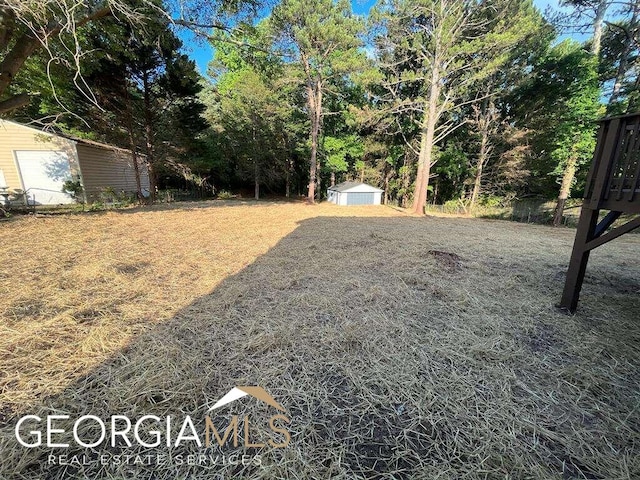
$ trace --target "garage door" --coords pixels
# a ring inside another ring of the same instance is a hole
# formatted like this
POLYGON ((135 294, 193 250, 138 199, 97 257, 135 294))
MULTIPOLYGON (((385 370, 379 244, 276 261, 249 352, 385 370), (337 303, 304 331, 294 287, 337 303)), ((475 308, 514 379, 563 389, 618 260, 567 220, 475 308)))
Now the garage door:
POLYGON ((374 204, 374 193, 364 192, 353 192, 347 194, 347 205, 365 205, 374 204))
POLYGON ((31 204, 41 205, 64 204, 73 203, 73 198, 69 195, 62 192, 64 182, 72 179, 68 157, 65 152, 47 151, 15 151, 18 166, 23 183, 31 204))

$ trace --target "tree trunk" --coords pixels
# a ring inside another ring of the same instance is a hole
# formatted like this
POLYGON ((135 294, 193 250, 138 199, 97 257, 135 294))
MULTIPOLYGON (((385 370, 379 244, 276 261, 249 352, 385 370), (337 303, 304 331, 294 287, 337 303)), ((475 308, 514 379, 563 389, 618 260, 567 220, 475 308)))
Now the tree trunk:
POLYGON ((563 175, 559 194, 554 214, 553 225, 557 227, 562 224, 564 209, 569 196, 575 175, 577 164, 577 157, 573 154, 568 160, 563 175))
POLYGON ((149 83, 148 72, 145 71, 143 75, 144 103, 145 135, 147 162, 149 166, 150 198, 151 202, 155 202, 156 198, 156 188, 157 182, 155 166, 153 132, 153 115, 150 94, 150 87, 149 83))
POLYGON ((0 63, 0 95, 4 94, 6 90, 13 80, 15 76, 25 62, 41 45, 38 39, 29 34, 25 33, 15 40, 17 41, 0 63))
POLYGON ((7 113, 27 105, 31 102, 31 97, 25 93, 21 93, 8 98, 7 100, 0 101, 0 113, 7 113))
POLYGON ((292 152, 289 139, 287 133, 283 131, 282 134, 282 138, 284 149, 286 153, 285 170, 285 197, 290 199, 291 189, 291 171, 293 167, 293 161, 291 156, 292 152))
MULTIPOLYGON (((38 40, 29 34, 24 34, 15 40, 17 41, 0 63, 0 96, 4 94, 18 72, 23 66, 26 60, 41 46, 38 40)), ((4 113, 13 110, 16 106, 16 101, 12 97, 4 100, 0 106, 0 113, 4 113)), ((23 98, 22 105, 18 104, 17 106, 22 106, 25 99, 23 98)))
POLYGON ((593 36, 591 51, 595 56, 599 55, 601 48, 601 43, 603 28, 603 23, 608 5, 611 0, 599 0, 595 13, 595 19, 594 17, 593 27, 594 31, 593 36))
POLYGON ((13 10, 7 6, 3 6, 5 7, 0 7, 0 51, 5 51, 7 47, 12 39, 14 34, 16 25, 16 21, 15 14, 13 10))
POLYGON ((133 136, 129 129, 129 141, 131 152, 131 156, 134 168, 134 172, 137 192, 136 193, 138 199, 138 203, 140 203, 143 197, 142 192, 140 174, 139 165, 137 156, 135 148, 135 144, 133 136))
POLYGON ((311 151, 309 176, 308 195, 307 199, 309 203, 315 203, 315 188, 316 180, 317 158, 318 127, 315 118, 315 109, 310 104, 314 101, 309 99, 311 116, 311 151))
POLYGON ((640 95, 637 93, 640 93, 640 73, 636 78, 634 89, 636 95, 630 97, 626 113, 630 113, 637 112, 640 108, 640 95))
POLYGON ((384 180, 384 205, 388 205, 389 187, 389 181, 391 173, 387 168, 387 170, 384 180))
POLYGON ((331 171, 330 182, 330 186, 335 186, 336 178, 335 171, 331 171))
POLYGON ((402 208, 407 208, 409 201, 409 197, 408 193, 410 184, 410 174, 409 169, 410 163, 407 155, 405 152, 403 163, 403 171, 402 178, 403 194, 401 200, 401 204, 402 208))
POLYGON ((317 160, 316 169, 316 197, 318 201, 320 201, 322 197, 321 183, 321 163, 319 159, 317 160))
POLYGON ((259 152, 258 154, 257 137, 256 126, 254 122, 252 130, 252 143, 253 141, 252 150, 253 154, 254 174, 254 194, 255 200, 259 200, 260 194, 260 172, 258 158, 259 152))
MULTIPOLYGON (((625 77, 627 68, 627 64, 626 55, 624 55, 621 59, 617 70, 615 79, 614 84, 611 95, 609 99, 609 105, 613 105, 617 101, 622 89, 622 85, 625 77)), ((625 47, 625 54, 629 53, 625 47)))
POLYGON ((140 173, 138 160, 136 152, 136 147, 133 123, 133 110, 129 93, 127 77, 125 77, 123 82, 125 99, 125 112, 127 123, 127 129, 129 144, 133 165, 136 184, 136 194, 138 203, 141 203, 143 199, 140 173))
POLYGON ((308 203, 315 203, 318 163, 317 159, 318 141, 320 129, 322 112, 322 94, 321 90, 322 86, 320 80, 315 80, 313 84, 308 84, 307 89, 309 112, 311 123, 311 147, 310 170, 310 176, 308 192, 308 203))
POLYGON ((429 97, 426 104, 427 109, 424 116, 421 132, 421 136, 420 149, 418 159, 418 170, 414 192, 413 213, 423 214, 426 203, 434 139, 436 125, 439 119, 438 112, 438 99, 440 92, 439 81, 439 74, 437 66, 437 62, 434 62, 430 87, 429 97))
POLYGON ((482 136, 480 148, 476 164, 475 178, 470 200, 470 207, 474 206, 479 196, 481 188, 482 176, 484 166, 487 160, 487 153, 488 135, 485 128, 481 133, 482 136))
MULTIPOLYGON (((316 151, 319 144, 318 140, 320 136, 322 126, 323 104, 322 106, 323 98, 323 85, 319 79, 316 84, 316 121, 317 125, 316 140, 316 151)), ((321 163, 318 157, 316 152, 316 167, 317 171, 316 178, 317 187, 316 188, 316 192, 318 200, 320 200, 322 196, 321 187, 321 163)))
POLYGON ((316 189, 316 180, 318 169, 317 155, 319 134, 320 133, 322 117, 322 80, 312 74, 311 63, 304 51, 300 51, 301 60, 306 76, 306 87, 310 121, 311 121, 311 130, 310 134, 311 140, 311 152, 309 176, 308 196, 307 201, 312 204, 315 203, 316 189))
POLYGON ((629 24, 630 26, 630 31, 625 31, 625 38, 624 45, 617 70, 613 88, 609 101, 609 106, 616 102, 621 92, 623 83, 629 67, 629 59, 634 41, 634 36, 638 27, 636 24, 638 20, 638 10, 640 6, 636 5, 633 9, 633 14, 629 24))
POLYGON ((290 159, 287 159, 287 167, 285 177, 285 194, 286 198, 290 198, 291 182, 291 169, 292 163, 290 159))
POLYGON ((260 196, 260 190, 259 173, 259 169, 258 162, 254 160, 254 192, 255 200, 259 200, 260 196))

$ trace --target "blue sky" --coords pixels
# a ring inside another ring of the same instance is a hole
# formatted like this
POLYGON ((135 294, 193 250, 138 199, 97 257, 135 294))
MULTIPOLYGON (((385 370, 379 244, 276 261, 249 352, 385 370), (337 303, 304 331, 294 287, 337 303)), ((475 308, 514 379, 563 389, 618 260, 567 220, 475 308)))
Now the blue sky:
MULTIPOLYGON (((213 51, 208 42, 198 39, 190 32, 184 29, 179 29, 178 34, 184 45, 184 50, 187 55, 196 62, 198 69, 201 74, 206 75, 207 70, 207 66, 213 55, 213 51)), ((372 6, 376 3, 376 0, 352 0, 352 7, 354 12, 358 14, 367 14, 372 6)), ((559 0, 534 0, 535 5, 543 12, 549 7, 556 9, 559 8, 559 0)))

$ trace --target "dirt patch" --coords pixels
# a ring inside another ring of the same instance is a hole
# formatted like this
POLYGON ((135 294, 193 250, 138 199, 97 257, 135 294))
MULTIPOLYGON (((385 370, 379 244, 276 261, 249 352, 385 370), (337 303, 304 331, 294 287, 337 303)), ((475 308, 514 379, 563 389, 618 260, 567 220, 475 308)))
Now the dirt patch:
POLYGON ((458 255, 454 253, 436 250, 429 250, 428 254, 434 257, 438 263, 440 265, 445 269, 451 272, 456 272, 462 269, 463 265, 462 258, 458 255))

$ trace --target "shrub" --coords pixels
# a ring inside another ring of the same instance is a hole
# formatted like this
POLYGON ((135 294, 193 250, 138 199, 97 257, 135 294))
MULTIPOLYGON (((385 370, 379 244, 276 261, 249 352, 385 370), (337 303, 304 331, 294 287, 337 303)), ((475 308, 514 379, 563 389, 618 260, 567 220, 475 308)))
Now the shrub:
POLYGON ((484 207, 505 207, 511 201, 507 198, 494 195, 481 195, 478 204, 484 207))
POLYGON ((88 211, 100 211, 105 209, 105 205, 104 203, 100 201, 96 201, 96 202, 91 203, 88 208, 88 211))
POLYGON ((223 200, 235 198, 236 196, 229 192, 225 190, 221 190, 218 194, 217 196, 218 198, 223 200))
POLYGON ((82 197, 83 187, 80 180, 68 180, 63 183, 62 191, 69 194, 73 199, 77 201, 81 201, 82 197))

